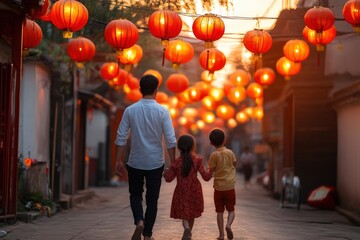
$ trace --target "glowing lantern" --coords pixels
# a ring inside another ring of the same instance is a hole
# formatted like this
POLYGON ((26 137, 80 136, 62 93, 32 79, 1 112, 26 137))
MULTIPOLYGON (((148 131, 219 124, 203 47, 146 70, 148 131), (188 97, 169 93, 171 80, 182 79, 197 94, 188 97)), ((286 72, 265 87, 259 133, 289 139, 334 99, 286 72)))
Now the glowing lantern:
POLYGON ((50 0, 35 1, 33 0, 22 0, 22 3, 24 6, 26 13, 33 18, 40 18, 48 13, 50 8, 51 3, 50 0))
POLYGON ((317 52, 318 51, 324 51, 325 47, 323 46, 333 41, 334 38, 336 37, 337 31, 335 26, 332 26, 330 29, 326 30, 319 34, 318 33, 317 35, 315 30, 312 30, 305 26, 303 30, 303 34, 304 38, 312 44, 316 45, 317 52))
POLYGON ((308 45, 304 40, 294 39, 292 40, 287 41, 283 48, 283 52, 285 57, 294 62, 301 62, 305 60, 309 55, 310 54, 310 50, 308 45))
POLYGON ((198 120, 197 119, 196 124, 199 129, 203 129, 205 126, 205 122, 202 120, 198 120))
POLYGON ((100 68, 100 74, 103 79, 110 80, 114 78, 118 75, 119 67, 118 68, 118 63, 114 62, 107 62, 103 64, 102 65, 100 68))
POLYGON ((201 99, 207 96, 211 88, 211 85, 205 82, 196 82, 195 84, 196 90, 197 88, 200 92, 200 97, 201 99))
POLYGON ((172 62, 172 65, 175 69, 179 68, 179 65, 182 64, 189 62, 193 57, 194 55, 194 50, 191 44, 182 40, 174 40, 169 42, 169 44, 166 48, 165 54, 165 58, 171 62, 172 62))
POLYGON ((84 37, 79 37, 75 39, 71 39, 68 43, 67 48, 67 53, 72 60, 76 62, 76 63, 79 68, 83 67, 83 62, 89 61, 94 57, 96 49, 94 43, 90 40, 84 37))
POLYGON ((270 49, 272 45, 272 39, 271 35, 267 32, 262 30, 263 29, 254 29, 254 30, 246 32, 243 39, 243 43, 246 49, 253 53, 254 57, 253 61, 255 65, 255 69, 262 66, 262 54, 270 50, 270 49))
POLYGON ((260 84, 256 83, 251 83, 247 88, 247 96, 254 99, 257 98, 262 97, 263 95, 263 88, 260 84))
POLYGON ((234 118, 230 118, 229 120, 228 118, 227 125, 229 128, 235 128, 237 125, 237 123, 235 119, 234 118))
POLYGON ((216 101, 210 96, 208 96, 204 97, 201 101, 202 101, 202 105, 203 105, 205 109, 209 110, 213 110, 214 109, 216 105, 216 101))
POLYGON ((260 120, 262 119, 264 115, 263 108, 261 107, 257 107, 253 108, 253 110, 252 117, 255 119, 260 120))
POLYGON ((47 13, 44 15, 38 18, 41 20, 47 22, 51 22, 51 10, 49 9, 47 13))
POLYGON ((182 21, 180 17, 176 12, 169 10, 158 10, 160 11, 155 11, 150 17, 148 23, 148 27, 150 32, 154 37, 162 39, 161 40, 162 47, 163 46, 167 46, 170 38, 174 38, 174 37, 178 36, 181 31, 182 27, 182 21))
POLYGON ((209 91, 209 96, 211 96, 215 101, 219 101, 222 100, 223 96, 224 96, 224 92, 222 88, 211 88, 209 91))
POLYGON ((346 21, 347 22, 353 26, 355 32, 360 32, 360 0, 350 0, 346 2, 343 8, 343 15, 346 21))
POLYGON ((320 6, 316 6, 316 7, 310 9, 305 13, 304 18, 305 25, 309 28, 316 31, 318 33, 320 33, 331 28, 334 24, 335 20, 335 16, 333 12, 328 8, 320 6))
POLYGON ((126 71, 130 71, 132 67, 132 65, 139 63, 143 56, 143 52, 142 47, 136 44, 131 47, 123 50, 122 54, 119 57, 119 62, 125 65, 124 68, 126 71))
POLYGON ((192 98, 191 100, 190 95, 188 89, 185 89, 185 90, 177 94, 177 96, 179 100, 180 101, 186 104, 188 104, 192 102, 192 98))
POLYGON ((122 51, 135 45, 138 39, 138 31, 137 27, 133 23, 128 20, 124 19, 116 19, 118 20, 113 20, 108 23, 105 28, 104 35, 105 39, 109 45, 116 49, 117 56, 119 57, 122 55, 122 51))
POLYGON ((220 51, 215 48, 210 48, 212 49, 207 49, 201 52, 199 59, 200 64, 204 69, 209 71, 209 75, 212 76, 213 76, 214 72, 219 70, 223 68, 225 66, 226 62, 226 58, 224 54, 220 51))
POLYGON ((212 48, 214 47, 213 42, 219 39, 223 36, 225 29, 225 25, 221 18, 213 14, 205 14, 205 15, 197 17, 194 21, 192 27, 193 32, 196 38, 205 41, 205 47, 208 48, 212 48))
POLYGON ((263 86, 268 86, 272 84, 275 80, 275 73, 273 69, 269 68, 259 68, 254 74, 254 78, 255 82, 263 86))
POLYGON ((170 108, 169 111, 171 118, 173 119, 177 118, 179 114, 179 110, 175 108, 170 108))
POLYGON ((244 112, 239 112, 235 115, 235 119, 240 123, 244 123, 247 122, 249 118, 247 114, 244 112))
POLYGON ((289 80, 291 76, 293 76, 299 73, 301 69, 301 62, 296 63, 292 61, 285 57, 281 57, 276 63, 276 68, 279 74, 283 75, 285 78, 285 80, 289 80))
POLYGON ((118 75, 114 78, 111 80, 114 85, 121 86, 128 82, 130 78, 130 77, 127 71, 123 70, 124 69, 119 69, 118 71, 118 75))
POLYGON ((152 69, 150 69, 146 71, 143 73, 143 76, 149 74, 153 75, 154 76, 158 79, 159 83, 159 85, 158 85, 159 87, 162 83, 163 79, 161 74, 159 74, 161 73, 157 71, 152 69))
POLYGON ((128 87, 131 89, 139 89, 140 85, 139 79, 135 77, 130 77, 127 82, 128 87))
POLYGON ((183 74, 177 73, 175 73, 170 75, 166 82, 167 87, 171 92, 178 93, 183 92, 188 87, 189 83, 189 81, 187 77, 183 74))
POLYGON ((72 38, 72 33, 78 31, 85 26, 88 20, 88 12, 86 8, 83 4, 78 1, 72 0, 59 0, 54 3, 51 10, 51 19, 53 24, 60 30, 64 31, 63 36, 65 38, 72 38))
POLYGON ((229 75, 229 81, 235 85, 236 86, 243 87, 247 85, 250 81, 251 77, 249 73, 246 71, 242 69, 238 69, 229 75))
POLYGON ((209 73, 209 72, 205 70, 205 72, 204 70, 201 74, 201 77, 200 77, 202 81, 206 82, 207 83, 211 83, 214 79, 209 73))
POLYGON ((142 96, 141 92, 137 89, 134 89, 132 90, 128 93, 126 95, 126 100, 127 100, 131 102, 135 102, 139 101, 142 97, 142 96))
POLYGON ((24 55, 27 55, 29 47, 30 49, 39 45, 42 39, 42 31, 40 27, 36 22, 26 18, 26 20, 23 25, 23 43, 24 55))
POLYGON ((158 91, 156 95, 155 100, 160 104, 164 104, 168 102, 168 95, 164 92, 158 91))
POLYGON ((232 106, 225 104, 221 105, 216 108, 216 115, 220 118, 226 120, 230 119, 231 118, 235 115, 235 110, 232 106))
POLYGON ((194 102, 200 101, 202 97, 200 89, 199 89, 195 87, 190 87, 188 90, 189 95, 190 99, 194 102))
POLYGON ((230 102, 237 104, 242 101, 246 98, 246 91, 244 87, 233 87, 230 91, 228 95, 227 95, 230 102))
POLYGON ((202 120, 207 123, 210 124, 214 122, 216 118, 214 113, 210 112, 204 112, 206 113, 202 114, 202 120))

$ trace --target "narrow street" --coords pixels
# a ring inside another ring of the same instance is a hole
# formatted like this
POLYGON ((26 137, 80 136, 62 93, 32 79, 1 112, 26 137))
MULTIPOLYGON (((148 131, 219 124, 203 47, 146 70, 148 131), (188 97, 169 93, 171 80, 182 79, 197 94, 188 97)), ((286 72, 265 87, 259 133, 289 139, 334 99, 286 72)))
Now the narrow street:
MULTIPOLYGON (((356 240, 360 239, 360 227, 352 224, 342 215, 335 211, 318 210, 302 204, 300 211, 292 207, 281 208, 278 200, 269 197, 265 189, 255 184, 245 189, 242 183, 242 175, 238 175, 236 190, 237 194, 236 217, 233 225, 234 239, 239 240, 304 240, 347 239, 356 240)), ((131 238, 134 228, 128 197, 127 186, 125 185, 118 187, 91 188, 97 195, 85 204, 80 204, 69 210, 62 211, 51 217, 42 216, 29 223, 18 222, 14 225, 0 227, 0 230, 5 230, 8 234, 0 239, 5 240, 78 240, 82 239, 93 240, 105 239, 110 240, 127 240, 131 238)), ((168 183, 163 182, 157 220, 155 225, 153 237, 157 240, 170 240, 181 239, 182 233, 182 221, 171 219, 169 215, 172 193, 176 182, 168 183)), ((218 234, 212 196, 213 191, 212 182, 203 182, 203 188, 205 199, 205 211, 202 217, 195 220, 192 240, 203 240, 216 239, 218 234)))

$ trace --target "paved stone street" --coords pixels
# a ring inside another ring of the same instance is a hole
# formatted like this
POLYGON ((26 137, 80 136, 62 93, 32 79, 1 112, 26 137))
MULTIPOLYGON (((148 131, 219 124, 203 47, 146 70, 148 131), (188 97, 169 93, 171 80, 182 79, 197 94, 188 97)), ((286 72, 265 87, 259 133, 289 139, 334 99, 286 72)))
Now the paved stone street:
MULTIPOLYGON (((233 225, 234 239, 239 240, 308 240, 343 239, 360 240, 360 227, 352 224, 342 215, 335 211, 318 210, 302 204, 300 211, 292 207, 280 208, 279 201, 269 197, 268 193, 260 186, 254 184, 245 190, 242 183, 242 176, 238 175, 236 190, 237 194, 236 217, 233 225)), ((97 196, 85 204, 81 204, 69 210, 62 211, 49 218, 44 216, 36 219, 29 223, 18 222, 14 225, 4 226, 0 229, 9 232, 6 236, 0 237, 1 240, 80 240, 84 239, 91 240, 130 240, 134 227, 128 198, 127 185, 119 187, 113 187, 91 188, 97 196)), ((163 182, 159 204, 158 217, 154 229, 153 237, 157 240, 170 240, 181 239, 183 228, 180 220, 171 219, 169 215, 172 193, 175 186, 175 181, 171 183, 163 182)), ((212 196, 213 192, 212 182, 203 182, 203 188, 205 200, 205 211, 202 217, 195 220, 192 240, 205 240, 216 239, 218 234, 212 196)))

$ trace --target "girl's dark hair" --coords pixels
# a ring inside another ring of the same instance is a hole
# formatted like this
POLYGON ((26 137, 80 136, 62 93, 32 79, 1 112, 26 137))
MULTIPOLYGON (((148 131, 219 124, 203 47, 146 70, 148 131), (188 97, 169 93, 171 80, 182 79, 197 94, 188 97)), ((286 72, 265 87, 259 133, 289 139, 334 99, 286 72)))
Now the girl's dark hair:
POLYGON ((183 135, 179 137, 177 145, 182 157, 183 161, 182 172, 182 176, 186 177, 188 176, 193 165, 193 163, 190 152, 194 147, 194 140, 192 136, 190 135, 183 135))

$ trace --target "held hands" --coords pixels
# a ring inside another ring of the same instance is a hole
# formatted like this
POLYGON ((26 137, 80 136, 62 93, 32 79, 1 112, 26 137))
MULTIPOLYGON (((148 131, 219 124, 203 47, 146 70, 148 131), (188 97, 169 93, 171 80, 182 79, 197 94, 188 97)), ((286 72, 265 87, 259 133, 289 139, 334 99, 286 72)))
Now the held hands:
POLYGON ((115 167, 115 174, 119 176, 120 176, 124 175, 125 171, 125 168, 122 162, 121 161, 117 161, 115 167))

